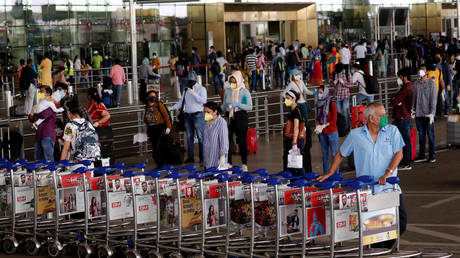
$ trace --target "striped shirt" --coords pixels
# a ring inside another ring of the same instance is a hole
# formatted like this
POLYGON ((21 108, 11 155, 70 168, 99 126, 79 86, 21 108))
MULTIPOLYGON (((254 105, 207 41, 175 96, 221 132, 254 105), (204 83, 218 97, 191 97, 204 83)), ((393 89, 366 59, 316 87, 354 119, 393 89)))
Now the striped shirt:
POLYGON ((247 55, 245 60, 250 70, 252 71, 257 69, 256 64, 257 60, 257 56, 254 54, 249 54, 247 55))
POLYGON ((203 148, 204 165, 206 168, 219 166, 219 159, 222 154, 228 154, 229 147, 228 130, 226 121, 219 115, 217 119, 210 125, 209 121, 205 122, 203 148))

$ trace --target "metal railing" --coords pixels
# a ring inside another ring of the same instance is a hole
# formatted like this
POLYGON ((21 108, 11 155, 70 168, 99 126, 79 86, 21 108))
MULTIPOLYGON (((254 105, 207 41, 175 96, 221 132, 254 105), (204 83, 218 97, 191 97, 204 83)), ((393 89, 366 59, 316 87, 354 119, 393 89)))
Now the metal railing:
MULTIPOLYGON (((108 109, 111 116, 111 123, 115 140, 113 144, 113 149, 116 155, 116 158, 133 155, 144 155, 151 150, 149 142, 133 144, 133 138, 135 134, 147 131, 143 122, 144 115, 144 106, 140 105, 108 109)), ((259 137, 264 135, 264 140, 270 142, 270 133, 274 134, 283 130, 285 123, 285 117, 289 111, 284 107, 283 102, 282 89, 276 90, 253 93, 251 97, 253 101, 253 110, 248 112, 249 122, 249 126, 256 128, 259 137)), ((35 132, 30 127, 30 122, 25 118, 19 118, 15 119, 0 120, 0 124, 6 124, 10 127, 1 130, 1 140, 5 131, 9 134, 10 130, 17 130, 24 138, 24 142, 21 153, 21 158, 33 159, 35 132)), ((399 90, 395 83, 396 77, 379 79, 379 93, 375 95, 375 100, 384 104, 389 114, 391 110, 390 100, 399 90)), ((315 102, 314 98, 310 97, 306 99, 310 106, 314 110, 310 114, 316 114, 315 102)), ((212 97, 207 100, 212 101, 220 102, 220 97, 212 97)), ((169 108, 177 102, 166 101, 165 103, 169 108)), ((173 121, 176 119, 177 111, 171 112, 173 121)), ((314 115, 309 116, 309 123, 314 123, 314 115)), ((357 94, 356 89, 353 89, 352 96, 357 94)), ((311 88, 316 90, 317 86, 311 88)), ((184 135, 181 136, 183 142, 184 135)))

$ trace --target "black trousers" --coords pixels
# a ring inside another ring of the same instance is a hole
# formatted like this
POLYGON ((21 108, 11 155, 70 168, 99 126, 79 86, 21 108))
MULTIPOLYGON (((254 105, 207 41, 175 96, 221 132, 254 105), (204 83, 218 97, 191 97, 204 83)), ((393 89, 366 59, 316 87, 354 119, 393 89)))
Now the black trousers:
POLYGON ((160 150, 160 140, 162 135, 164 135, 166 126, 163 124, 160 125, 150 126, 147 129, 147 134, 149 138, 149 140, 152 145, 152 156, 155 161, 157 165, 157 167, 162 167, 164 164, 164 160, 162 154, 160 150))
MULTIPOLYGON (((400 194, 399 199, 400 199, 399 214, 399 225, 400 235, 401 235, 406 231, 407 225, 407 214, 405 208, 404 202, 403 201, 402 194, 400 194)), ((371 247, 374 248, 382 248, 391 249, 395 243, 397 241, 395 240, 389 240, 380 243, 372 244, 371 247)))
POLYGON ((239 153, 241 157, 242 164, 247 164, 247 156, 248 154, 246 138, 248 127, 248 116, 246 111, 242 110, 234 113, 234 116, 230 119, 229 126, 229 143, 230 143, 228 155, 228 160, 229 164, 232 164, 233 144, 232 145, 234 134, 236 137, 237 143, 239 147, 239 153))

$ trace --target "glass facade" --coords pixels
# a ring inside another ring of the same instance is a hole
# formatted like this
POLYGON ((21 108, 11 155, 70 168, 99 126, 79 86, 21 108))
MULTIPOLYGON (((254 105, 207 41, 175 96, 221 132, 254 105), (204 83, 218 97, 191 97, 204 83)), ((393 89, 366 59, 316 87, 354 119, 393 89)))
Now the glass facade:
MULTIPOLYGON (((130 39, 129 4, 120 0, 0 0, 0 65, 19 65, 19 59, 33 58, 37 62, 39 57, 47 51, 52 55, 53 60, 58 60, 65 54, 69 54, 72 58, 78 55, 89 60, 93 51, 98 50, 101 54, 110 53, 114 57, 120 58, 125 65, 130 61, 130 39)), ((379 8, 386 7, 402 7, 409 11, 412 4, 428 2, 425 0, 342 0, 282 1, 278 0, 270 1, 246 1, 241 2, 271 3, 276 2, 284 3, 305 2, 316 3, 318 23, 318 38, 320 42, 334 38, 353 40, 359 37, 375 38, 377 34, 376 27, 379 31, 380 38, 389 37, 388 22, 377 15, 379 8)), ((143 56, 150 55, 154 50, 159 52, 159 55, 165 57, 179 49, 190 50, 189 40, 195 36, 187 29, 191 21, 192 14, 186 3, 136 4, 137 35, 138 53, 139 59, 143 56)), ((396 25, 397 34, 402 35, 408 32, 405 24, 396 25)), ((220 2, 231 3, 235 1, 200 1, 192 3, 213 3, 220 2)), ((206 34, 206 26, 203 26, 203 35, 206 34)), ((204 18, 202 24, 207 24, 204 18)), ((442 26, 447 26, 445 21, 442 26)))

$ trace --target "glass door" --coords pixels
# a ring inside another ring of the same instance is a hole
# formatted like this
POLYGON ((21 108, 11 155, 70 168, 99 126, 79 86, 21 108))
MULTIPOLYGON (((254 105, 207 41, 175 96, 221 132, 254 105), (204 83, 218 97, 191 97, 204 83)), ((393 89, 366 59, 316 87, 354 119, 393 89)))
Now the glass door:
POLYGON ((266 46, 266 41, 268 37, 268 22, 246 22, 244 23, 240 23, 241 41, 241 45, 242 49, 246 47, 251 47, 253 48, 257 46, 261 48, 266 46))

